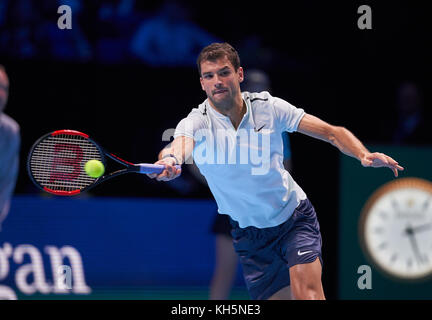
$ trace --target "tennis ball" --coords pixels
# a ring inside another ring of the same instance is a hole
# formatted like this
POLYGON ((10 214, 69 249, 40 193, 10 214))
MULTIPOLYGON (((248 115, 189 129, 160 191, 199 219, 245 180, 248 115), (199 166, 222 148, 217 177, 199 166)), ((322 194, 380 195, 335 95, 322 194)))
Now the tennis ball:
POLYGON ((97 178, 103 175, 103 174, 105 170, 103 163, 101 161, 93 159, 94 160, 90 160, 85 164, 84 168, 87 175, 93 178, 97 178))

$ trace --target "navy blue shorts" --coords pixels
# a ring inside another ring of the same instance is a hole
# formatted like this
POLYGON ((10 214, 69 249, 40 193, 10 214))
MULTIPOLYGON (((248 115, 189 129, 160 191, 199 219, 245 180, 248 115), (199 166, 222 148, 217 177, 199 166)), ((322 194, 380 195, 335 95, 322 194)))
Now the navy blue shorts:
POLYGON ((289 268, 295 265, 313 262, 318 257, 323 265, 321 253, 322 242, 319 225, 315 211, 310 200, 302 200, 292 215, 286 222, 274 227, 260 229, 252 226, 244 228, 240 228, 237 222, 231 219, 233 243, 242 265, 245 280, 251 299, 267 299, 282 288, 290 285, 289 268))
POLYGON ((231 238, 231 229, 232 229, 229 216, 225 214, 221 214, 217 212, 216 213, 211 227, 211 231, 213 234, 220 235, 225 235, 230 238, 231 238))

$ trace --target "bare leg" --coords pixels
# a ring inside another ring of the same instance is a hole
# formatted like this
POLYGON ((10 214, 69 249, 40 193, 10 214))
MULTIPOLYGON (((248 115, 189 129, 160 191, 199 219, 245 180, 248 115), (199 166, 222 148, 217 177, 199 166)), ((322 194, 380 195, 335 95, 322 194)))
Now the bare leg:
POLYGON ((296 265, 290 268, 290 274, 291 286, 292 294, 294 299, 303 300, 325 300, 325 297, 321 281, 322 265, 318 257, 314 262, 310 263, 296 265))
POLYGON ((278 291, 269 298, 267 299, 270 300, 292 300, 292 297, 291 290, 290 286, 287 286, 278 291))
POLYGON ((231 288, 236 271, 238 262, 238 257, 235 251, 233 246, 232 239, 225 235, 216 235, 216 261, 215 268, 213 276, 211 283, 210 292, 210 300, 223 300, 228 299, 230 294, 231 288))

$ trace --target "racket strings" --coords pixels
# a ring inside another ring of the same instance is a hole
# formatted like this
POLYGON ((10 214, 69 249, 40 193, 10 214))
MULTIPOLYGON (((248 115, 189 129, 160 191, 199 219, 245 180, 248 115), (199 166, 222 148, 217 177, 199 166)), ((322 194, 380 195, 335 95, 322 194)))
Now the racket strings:
POLYGON ((61 134, 54 136, 49 136, 41 141, 33 150, 30 162, 30 169, 35 180, 43 187, 58 191, 69 191, 80 190, 92 184, 97 178, 92 178, 87 175, 84 170, 84 166, 87 161, 94 159, 102 161, 102 157, 98 148, 90 141, 84 137, 76 135, 61 134))

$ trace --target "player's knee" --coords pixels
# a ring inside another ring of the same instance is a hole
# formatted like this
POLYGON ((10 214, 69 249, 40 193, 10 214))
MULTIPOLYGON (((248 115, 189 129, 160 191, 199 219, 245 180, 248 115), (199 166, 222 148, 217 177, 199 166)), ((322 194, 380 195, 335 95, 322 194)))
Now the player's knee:
POLYGON ((292 292, 295 300, 319 300, 324 299, 323 293, 322 292, 322 288, 320 283, 308 282, 304 283, 300 283, 296 285, 292 286, 292 292))

